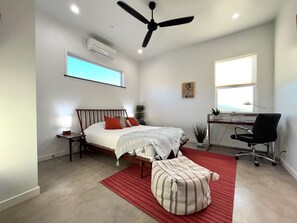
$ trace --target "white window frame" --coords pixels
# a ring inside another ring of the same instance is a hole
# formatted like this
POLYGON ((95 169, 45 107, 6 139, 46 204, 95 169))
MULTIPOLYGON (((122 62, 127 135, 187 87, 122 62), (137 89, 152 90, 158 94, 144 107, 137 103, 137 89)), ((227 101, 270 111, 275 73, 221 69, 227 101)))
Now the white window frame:
MULTIPOLYGON (((225 59, 216 61, 214 63, 214 79, 215 97, 215 106, 217 109, 218 105, 218 89, 230 89, 240 87, 245 87, 252 86, 253 88, 253 100, 252 110, 251 112, 255 112, 258 110, 257 106, 253 106, 254 105, 257 105, 257 62, 257 54, 255 53, 251 53, 253 54, 248 54, 230 58, 225 59), (217 87, 215 81, 216 83, 216 63, 220 62, 229 61, 246 57, 250 57, 248 56, 255 56, 255 60, 254 75, 255 75, 254 80, 256 80, 252 83, 246 84, 240 84, 220 86, 217 87)), ((237 111, 223 110, 220 112, 232 112, 241 113, 245 113, 247 112, 237 111)))
POLYGON ((69 51, 66 51, 65 54, 65 72, 64 76, 67 77, 81 80, 96 83, 103 84, 117 87, 126 88, 124 85, 124 72, 120 70, 114 68, 97 62, 83 57, 69 51), (97 81, 81 77, 79 77, 73 76, 68 74, 68 56, 70 56, 83 61, 105 68, 115 71, 120 73, 121 77, 120 76, 120 81, 121 85, 107 83, 105 82, 97 81))

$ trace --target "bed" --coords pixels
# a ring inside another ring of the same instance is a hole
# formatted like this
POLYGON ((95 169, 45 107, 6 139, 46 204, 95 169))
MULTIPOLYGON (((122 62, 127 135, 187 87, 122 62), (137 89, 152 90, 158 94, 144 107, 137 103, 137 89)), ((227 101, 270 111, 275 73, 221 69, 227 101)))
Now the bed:
MULTIPOLYGON (((76 109, 81 131, 83 135, 84 141, 83 145, 85 149, 93 150, 116 156, 115 149, 117 140, 123 135, 132 131, 153 130, 161 127, 139 126, 135 126, 132 128, 125 128, 122 130, 104 130, 104 122, 105 116, 112 117, 128 117, 126 109, 76 109)), ((140 177, 143 178, 143 166, 150 166, 153 159, 156 155, 153 147, 148 145, 145 149, 141 148, 121 155, 120 159, 126 159, 138 164, 140 167, 140 177)), ((179 141, 179 148, 183 146, 189 139, 184 137, 179 141)), ((174 158, 174 154, 171 152, 168 158, 174 158)))

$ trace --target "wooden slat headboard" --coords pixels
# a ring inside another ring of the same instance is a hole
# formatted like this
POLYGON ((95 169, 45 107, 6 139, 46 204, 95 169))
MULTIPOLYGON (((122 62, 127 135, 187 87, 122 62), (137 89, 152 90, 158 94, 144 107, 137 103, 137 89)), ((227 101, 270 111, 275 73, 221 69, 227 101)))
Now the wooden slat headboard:
POLYGON ((119 117, 117 116, 124 117, 128 117, 126 109, 76 109, 77 115, 78 117, 81 130, 81 133, 83 133, 85 129, 89 127, 91 125, 98 122, 103 122, 105 116, 112 117, 119 117))

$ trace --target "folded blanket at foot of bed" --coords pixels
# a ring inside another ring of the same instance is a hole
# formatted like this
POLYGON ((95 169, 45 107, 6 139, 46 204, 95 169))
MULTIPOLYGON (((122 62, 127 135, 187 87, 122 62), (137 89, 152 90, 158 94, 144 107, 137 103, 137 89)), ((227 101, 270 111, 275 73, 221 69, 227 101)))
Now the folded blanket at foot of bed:
POLYGON ((160 128, 148 130, 133 132, 122 135, 118 140, 115 152, 117 159, 118 159, 124 154, 135 150, 136 149, 142 148, 147 146, 152 145, 155 151, 163 160, 167 159, 172 150, 176 158, 180 146, 181 140, 184 134, 183 130, 179 128, 168 127, 164 127, 160 128))

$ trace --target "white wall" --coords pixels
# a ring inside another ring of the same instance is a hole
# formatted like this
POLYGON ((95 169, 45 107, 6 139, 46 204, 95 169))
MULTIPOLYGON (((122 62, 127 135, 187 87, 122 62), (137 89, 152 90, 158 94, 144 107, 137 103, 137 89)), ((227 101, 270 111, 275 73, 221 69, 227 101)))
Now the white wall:
POLYGON ((296 147, 297 143, 297 73, 297 39, 296 24, 297 2, 288 0, 284 5, 277 18, 275 32, 275 103, 276 111, 282 114, 280 125, 280 141, 281 149, 288 151, 283 154, 283 164, 297 180, 297 151, 296 147))
POLYGON ((36 81, 35 58, 35 11, 34 0, 21 1, 15 0, 0 0, 0 12, 2 15, 3 25, 0 24, 0 100, 1 104, 0 115, 0 124, 1 122, 0 134, 0 211, 39 194, 38 178, 37 173, 37 149, 36 126, 36 81))
POLYGON ((86 49, 86 41, 89 37, 65 24, 41 12, 37 12, 36 21, 36 44, 37 78, 37 96, 38 138, 38 154, 39 160, 49 159, 53 155, 57 156, 68 153, 68 142, 62 139, 58 139, 54 136, 62 131, 61 127, 58 122, 59 117, 65 115, 73 115, 73 131, 79 131, 77 118, 75 112, 75 108, 127 108, 131 113, 139 102, 139 63, 120 53, 117 59, 110 61, 102 61, 101 58, 95 56, 86 49), (122 88, 84 81, 64 77, 65 69, 65 53, 66 49, 82 57, 116 68, 125 72, 125 84, 126 88, 122 88))
MULTIPOLYGON (((265 112, 273 111, 273 73, 274 45, 274 23, 270 23, 207 42, 199 44, 152 59, 141 64, 141 76, 140 81, 141 103, 146 104, 146 121, 153 125, 166 125, 175 126, 183 128, 187 136, 194 141, 194 136, 192 132, 192 125, 197 122, 206 122, 206 116, 215 105, 214 70, 214 63, 215 61, 247 54, 256 53, 258 57, 257 78, 257 103, 262 106, 266 107, 265 112), (190 81, 194 81, 196 85, 195 99, 181 99, 181 83, 190 81)), ((242 143, 237 144, 229 139, 234 126, 230 127, 224 135, 223 133, 227 127, 224 125, 216 125, 213 134, 213 143, 219 143, 225 145, 238 145, 244 147, 242 143)))

